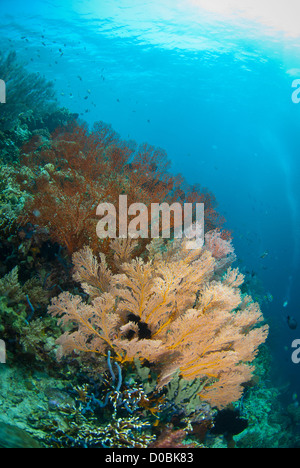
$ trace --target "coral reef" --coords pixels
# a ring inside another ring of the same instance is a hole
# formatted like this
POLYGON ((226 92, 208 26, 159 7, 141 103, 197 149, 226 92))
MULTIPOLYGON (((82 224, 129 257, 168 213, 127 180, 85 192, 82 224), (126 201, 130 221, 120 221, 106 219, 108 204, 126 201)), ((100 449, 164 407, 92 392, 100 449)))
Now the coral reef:
POLYGON ((0 122, 2 130, 11 130, 16 124, 21 114, 30 113, 35 119, 39 119, 44 114, 52 112, 56 108, 55 95, 52 82, 47 82, 45 78, 36 73, 28 73, 25 68, 17 60, 16 52, 9 52, 6 56, 1 52, 0 59, 0 72, 1 78, 6 82, 6 91, 7 97, 5 106, 0 106, 0 122))
POLYGON ((157 440, 149 445, 149 448, 192 448, 199 447, 199 443, 197 446, 195 443, 189 444, 183 442, 187 434, 184 430, 180 429, 175 430, 171 427, 166 427, 164 431, 157 439, 157 440))
MULTIPOLYGON (((202 379, 198 394, 213 406, 221 408, 240 398, 243 392, 242 384, 250 380, 254 369, 249 364, 255 357, 258 346, 267 339, 268 325, 256 326, 263 318, 258 305, 248 295, 242 298, 239 289, 244 277, 236 270, 228 269, 221 280, 216 280, 214 276, 215 259, 209 249, 203 248, 191 250, 185 249, 185 240, 170 242, 170 248, 145 263, 140 258, 126 261, 119 266, 121 274, 113 275, 105 264, 100 265, 88 247, 74 255, 75 278, 81 281, 83 289, 94 299, 90 304, 84 303, 81 297, 65 293, 53 300, 49 310, 52 315, 60 317, 60 323, 66 328, 76 325, 76 330, 66 331, 59 340, 61 356, 76 351, 105 354, 110 350, 120 363, 133 362, 135 358, 155 365, 159 371, 158 388, 168 384, 178 368, 184 380, 202 379)), ((232 253, 229 248, 224 254, 232 253)))
POLYGON ((279 391, 271 385, 267 372, 270 366, 265 342, 268 331, 258 304, 265 294, 253 272, 245 278, 232 264, 236 258, 230 233, 222 229, 224 220, 217 211, 214 196, 199 186, 190 187, 179 175, 173 176, 165 151, 147 144, 138 145, 132 141, 123 141, 109 125, 99 122, 91 129, 76 120, 78 116, 58 107, 53 86, 38 74, 31 74, 18 62, 14 53, 0 54, 0 77, 6 81, 9 100, 0 109, 0 338, 6 341, 7 363, 0 366, 1 447, 177 448, 210 447, 299 447, 299 412, 294 403, 284 411, 279 401, 279 391), (104 200, 117 206, 119 194, 127 194, 129 203, 186 203, 205 203, 205 245, 193 250, 186 249, 187 239, 172 239, 175 221, 171 219, 171 239, 100 240, 96 234, 96 206, 104 200))
POLYGON ((25 191, 21 191, 19 186, 15 180, 13 167, 6 164, 0 164, 0 220, 1 238, 8 235, 13 232, 16 222, 24 207, 26 199, 28 195, 25 191))
MULTIPOLYGON (((281 401, 281 397, 279 389, 274 386, 270 378, 270 367, 271 355, 268 346, 262 344, 256 362, 256 371, 252 382, 249 382, 245 389, 242 399, 233 406, 239 411, 240 416, 248 421, 248 428, 234 437, 236 447, 241 448, 297 448, 300 444, 300 439, 296 420, 290 419, 289 410, 289 406, 285 409, 281 401)), ((293 416, 296 414, 297 407, 291 404, 293 416)))
POLYGON ((6 165, 8 161, 18 161, 21 146, 35 136, 45 140, 49 139, 50 132, 54 131, 57 127, 65 125, 69 122, 77 118, 78 114, 71 114, 68 109, 58 107, 56 96, 52 82, 48 81, 38 73, 29 73, 24 65, 17 60, 16 52, 11 51, 6 54, 0 52, 0 73, 1 79, 6 83, 6 103, 0 106, 0 158, 6 165))
MULTIPOLYGON (((107 125, 99 121, 90 133, 85 125, 74 124, 54 132, 49 140, 43 141, 36 136, 22 148, 21 166, 29 169, 20 173, 18 178, 21 188, 32 195, 25 207, 25 212, 19 222, 37 224, 48 228, 52 240, 67 248, 71 254, 88 244, 93 250, 107 251, 108 238, 101 244, 96 234, 96 225, 99 220, 96 215, 96 208, 100 202, 104 201, 117 206, 120 194, 126 193, 128 204, 142 202, 148 207, 151 203, 174 202, 205 203, 205 222, 208 230, 222 225, 223 219, 216 213, 214 197, 198 187, 189 187, 180 176, 173 176, 168 172, 169 162, 164 151, 145 144, 138 146, 132 141, 124 141, 107 125)), ((138 254, 145 251, 145 245, 148 241, 144 239, 140 242, 138 254)))

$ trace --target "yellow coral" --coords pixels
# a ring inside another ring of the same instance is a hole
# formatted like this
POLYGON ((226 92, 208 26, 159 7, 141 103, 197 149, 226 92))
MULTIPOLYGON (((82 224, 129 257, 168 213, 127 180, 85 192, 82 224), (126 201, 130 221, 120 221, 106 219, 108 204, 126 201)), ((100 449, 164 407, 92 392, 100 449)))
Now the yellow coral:
MULTIPOLYGON (((109 348, 114 351, 116 359, 124 363, 138 358, 143 362, 153 363, 159 370, 158 387, 167 384, 177 370, 185 380, 202 379, 200 396, 212 405, 220 408, 240 398, 243 390, 242 384, 250 379, 254 368, 248 363, 254 360, 259 345, 267 339, 268 325, 257 326, 263 319, 259 306, 248 296, 242 297, 239 287, 244 277, 236 270, 228 269, 221 279, 216 280, 215 271, 216 263, 209 249, 186 250, 184 241, 170 244, 171 248, 162 253, 153 253, 152 260, 146 263, 140 258, 119 264, 120 274, 113 275, 104 263, 99 263, 88 247, 75 255, 75 279, 83 283, 85 291, 91 293, 92 304, 85 304, 80 297, 65 293, 53 300, 50 311, 53 315, 60 316, 63 324, 71 322, 77 325, 77 330, 72 332, 66 331, 59 341, 62 356, 74 350, 105 354, 109 348)), ((122 247, 118 246, 118 259, 122 247)))

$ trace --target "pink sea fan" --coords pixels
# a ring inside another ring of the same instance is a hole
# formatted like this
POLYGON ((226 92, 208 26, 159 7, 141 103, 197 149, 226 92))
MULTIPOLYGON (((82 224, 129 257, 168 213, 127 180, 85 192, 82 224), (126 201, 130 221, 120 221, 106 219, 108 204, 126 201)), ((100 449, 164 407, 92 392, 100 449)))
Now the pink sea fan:
POLYGON ((212 230, 205 234, 205 246, 211 253, 214 258, 219 259, 226 257, 229 255, 234 253, 234 248, 231 240, 226 240, 221 237, 222 234, 220 230, 216 229, 217 230, 212 230))

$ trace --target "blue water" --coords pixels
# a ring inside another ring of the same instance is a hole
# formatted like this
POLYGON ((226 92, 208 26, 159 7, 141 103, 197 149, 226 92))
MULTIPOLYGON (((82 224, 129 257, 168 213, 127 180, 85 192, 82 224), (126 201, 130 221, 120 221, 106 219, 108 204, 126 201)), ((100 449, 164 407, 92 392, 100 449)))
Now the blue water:
POLYGON ((290 360, 292 340, 300 337, 300 329, 289 330, 285 315, 290 314, 300 321, 299 295, 300 277, 300 183, 300 105, 292 102, 292 81, 300 76, 299 38, 251 19, 223 16, 198 7, 187 1, 81 0, 24 1, 0 0, 0 33, 2 50, 15 50, 29 71, 38 72, 54 82, 60 104, 77 113, 91 125, 98 119, 110 123, 121 136, 165 148, 172 163, 172 170, 183 174, 190 183, 198 183, 215 194, 219 204, 219 210, 227 219, 226 227, 233 232, 234 243, 241 267, 256 273, 274 300, 264 306, 264 314, 271 326, 269 341, 273 354, 273 377, 279 385, 289 384, 286 399, 299 390, 299 368, 290 360))

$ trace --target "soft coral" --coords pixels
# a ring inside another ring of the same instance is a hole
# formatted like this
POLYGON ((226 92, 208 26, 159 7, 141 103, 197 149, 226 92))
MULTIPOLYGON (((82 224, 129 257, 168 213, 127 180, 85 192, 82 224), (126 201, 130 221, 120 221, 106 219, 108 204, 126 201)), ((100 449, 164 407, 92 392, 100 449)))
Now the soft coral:
MULTIPOLYGON (((22 221, 37 223, 49 229, 50 237, 61 245, 65 246, 70 254, 87 244, 94 248, 99 247, 100 242, 109 249, 109 241, 99 241, 96 234, 96 207, 101 202, 109 202, 117 206, 119 194, 127 194, 128 205, 135 202, 142 202, 148 207, 153 203, 194 202, 205 203, 205 217, 209 229, 220 225, 223 221, 215 209, 215 201, 213 196, 195 186, 190 188, 180 175, 175 176, 168 172, 170 164, 165 151, 147 144, 138 145, 132 141, 123 141, 111 127, 101 122, 95 124, 93 130, 89 131, 86 125, 75 122, 68 127, 56 130, 49 141, 39 141, 35 138, 23 148, 21 164, 30 169, 19 176, 19 180, 32 196, 26 206, 22 221)), ((140 248, 144 250, 146 241, 141 239, 140 248)))

